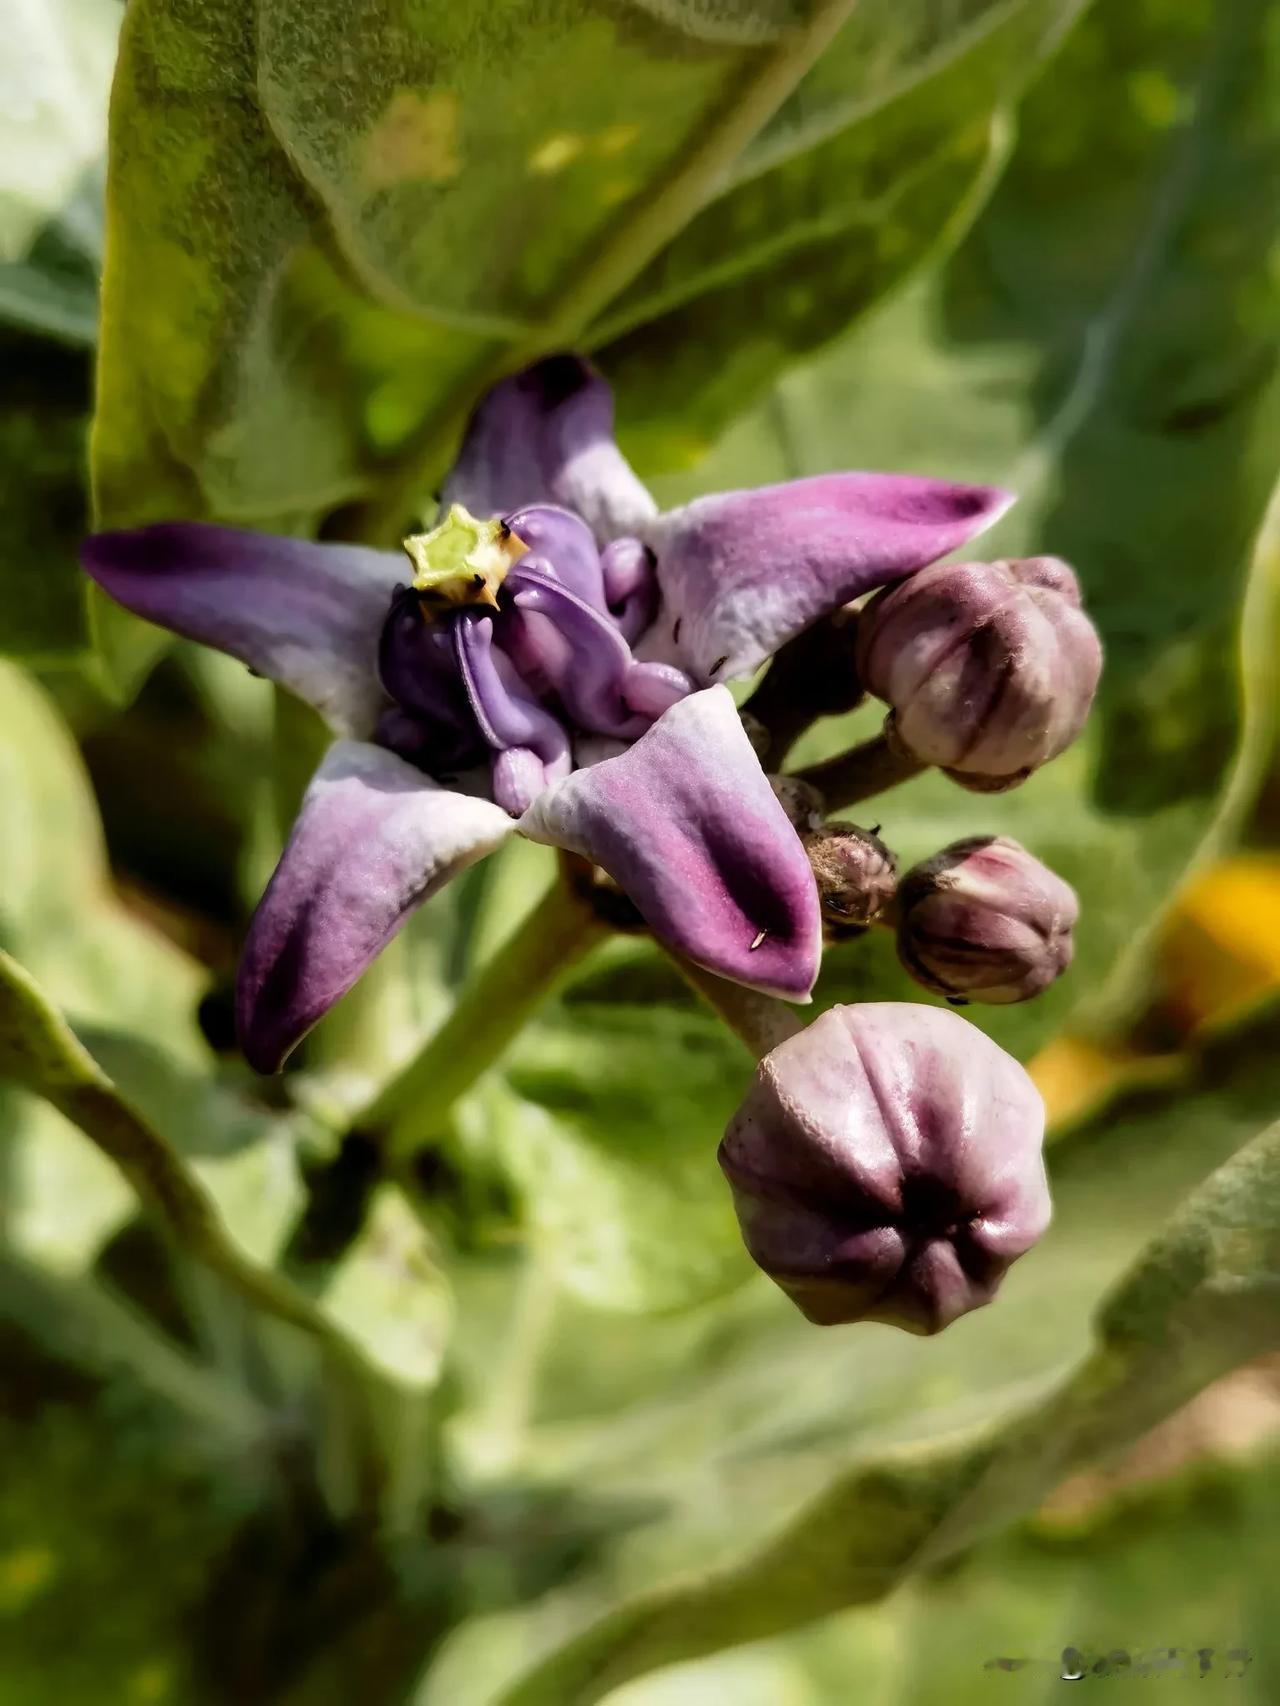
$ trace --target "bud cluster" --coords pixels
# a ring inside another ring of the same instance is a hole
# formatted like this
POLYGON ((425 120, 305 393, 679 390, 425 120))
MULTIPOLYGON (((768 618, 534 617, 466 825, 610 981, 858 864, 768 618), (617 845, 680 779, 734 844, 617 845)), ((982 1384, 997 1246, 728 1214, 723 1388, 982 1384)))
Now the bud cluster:
MULTIPOLYGON (((772 780, 808 852, 828 942, 879 929, 894 932, 899 962, 916 982, 953 1005, 1020 1003, 1048 989, 1070 965, 1079 904, 1071 886, 1008 836, 967 836, 902 873, 879 832, 825 816, 934 766, 971 793, 1001 792, 1019 785, 1077 738, 1098 687, 1102 651, 1071 568, 1055 557, 935 565, 881 591, 804 653, 844 692, 866 691, 888 705, 883 735, 824 764, 772 780)), ((874 1320, 929 1334, 992 1298, 1009 1264, 1032 1245, 1050 1218, 1042 1158, 1043 1107, 1024 1070, 979 1030, 937 1006, 870 1004, 835 1008, 764 1055, 744 1102, 726 1132, 719 1152, 749 1254, 811 1321, 824 1324, 874 1320)), ((792 679, 757 688, 746 717, 764 763, 797 737, 796 721, 782 720, 783 740, 769 725, 774 701, 792 679)), ((805 704, 825 705, 821 684, 809 684, 805 704)))

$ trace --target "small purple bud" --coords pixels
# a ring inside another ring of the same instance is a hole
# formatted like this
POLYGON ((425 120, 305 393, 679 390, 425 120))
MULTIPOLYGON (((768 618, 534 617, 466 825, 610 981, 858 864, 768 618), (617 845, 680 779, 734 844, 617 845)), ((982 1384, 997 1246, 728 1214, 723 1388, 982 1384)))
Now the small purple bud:
POLYGON ((817 884, 824 921, 839 934, 869 926, 893 902, 897 888, 897 860, 891 851, 877 835, 852 824, 832 823, 811 828, 802 837, 817 884))
POLYGON ((1045 1114, 1039 1094, 1021 1066, 976 1028, 944 1009, 887 1003, 835 1007, 763 1058, 747 1096, 725 1133, 719 1152, 748 1252, 812 1322, 824 1325, 874 1319, 927 1335, 992 1299, 1009 1265, 1034 1244, 1049 1222, 1050 1205, 1041 1152, 1045 1114))
POLYGON ((1102 660, 1099 636, 1080 605, 1079 588, 1071 568, 1059 559, 1044 557, 988 563, 938 564, 876 595, 862 614, 858 629, 858 672, 870 691, 890 705, 893 735, 906 753, 925 764, 936 765, 973 791, 997 791, 1017 785, 1037 768, 1063 751, 1080 733, 1097 688, 1102 660))
POLYGON ((959 841, 907 872, 898 890, 898 952, 903 965, 920 984, 950 999, 1006 1005, 1031 998, 1050 986, 1070 965, 1078 904, 1073 888, 1017 843, 1005 837, 977 837, 959 841))

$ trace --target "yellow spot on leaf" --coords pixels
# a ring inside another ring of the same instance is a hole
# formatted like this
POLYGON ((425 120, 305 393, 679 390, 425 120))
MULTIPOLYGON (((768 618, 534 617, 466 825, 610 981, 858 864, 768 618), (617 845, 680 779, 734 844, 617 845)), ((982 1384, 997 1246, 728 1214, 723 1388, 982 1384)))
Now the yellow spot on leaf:
POLYGON ((619 124, 608 127, 597 136, 594 146, 597 153, 610 158, 620 153, 632 144, 640 134, 640 127, 635 124, 619 124))
POLYGON ((634 194, 636 187, 634 180, 619 178, 606 181, 600 190, 600 200, 606 206, 615 206, 626 200, 634 194))
POLYGON ((1162 130, 1170 128, 1183 116, 1187 103, 1184 93, 1169 77, 1159 70, 1147 68, 1133 73, 1128 80, 1128 91, 1134 107, 1141 118, 1152 129, 1162 130))
POLYGON ((366 189, 372 191, 423 180, 442 186, 457 177, 461 167, 457 141, 459 106, 457 95, 445 89, 424 96, 404 88, 395 94, 383 114, 363 143, 362 178, 366 189))
POLYGON ((140 1706, 153 1706, 171 1696, 174 1680, 171 1668, 162 1662, 154 1662, 142 1666, 133 1673, 128 1683, 128 1699, 140 1706))
POLYGON ((0 1556, 0 1613, 17 1613, 25 1610, 28 1604, 48 1585, 56 1571, 56 1557, 47 1547, 32 1546, 15 1550, 0 1556))
POLYGON ((550 175, 562 170, 574 160, 583 151, 584 141, 580 134, 562 133, 549 138, 529 156, 528 164, 531 171, 541 175, 550 175))

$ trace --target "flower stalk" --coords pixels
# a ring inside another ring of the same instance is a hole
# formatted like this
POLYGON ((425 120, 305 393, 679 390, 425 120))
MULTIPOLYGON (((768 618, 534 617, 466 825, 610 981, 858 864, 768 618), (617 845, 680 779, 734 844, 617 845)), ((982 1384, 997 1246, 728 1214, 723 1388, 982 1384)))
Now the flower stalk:
POLYGON ((904 752, 892 738, 884 732, 829 759, 794 772, 800 780, 817 789, 824 798, 828 811, 834 812, 853 806, 914 778, 930 767, 904 752))
POLYGON ((406 1165, 417 1151, 438 1136, 450 1110, 474 1082, 495 1064, 531 1016, 586 953, 608 934, 608 927, 559 875, 515 932, 465 988, 447 1019, 354 1122, 354 1128, 379 1145, 391 1167, 406 1165))

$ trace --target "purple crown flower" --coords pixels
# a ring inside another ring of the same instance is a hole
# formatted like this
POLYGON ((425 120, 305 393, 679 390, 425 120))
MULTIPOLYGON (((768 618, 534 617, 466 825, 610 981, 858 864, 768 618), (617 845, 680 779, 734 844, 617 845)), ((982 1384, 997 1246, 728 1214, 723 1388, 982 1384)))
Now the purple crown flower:
POLYGON ((447 880, 515 832, 584 855, 624 888, 657 937, 718 975, 793 1000, 805 1000, 816 975, 822 940, 816 888, 799 836, 773 793, 723 682, 754 670, 780 646, 849 600, 912 574, 981 532, 1011 501, 1004 492, 907 476, 847 473, 707 497, 662 516, 613 441, 610 391, 585 362, 559 355, 498 384, 478 406, 445 489, 442 526, 406 541, 407 556, 183 522, 96 536, 84 548, 86 571, 123 606, 182 635, 218 647, 311 703, 339 736, 308 789, 290 839, 248 931, 238 982, 238 1023, 246 1056, 270 1071, 357 978, 410 914, 447 880))
POLYGON ((992 1299, 1007 1268, 1037 1240, 1049 1222, 1050 1206, 1042 1158, 1044 1104, 1023 1068, 974 1026, 944 1009, 897 1003, 834 1007, 764 1057, 746 1098, 725 1133, 719 1151, 749 1254, 813 1322, 826 1325, 873 1319, 923 1334, 939 1331, 962 1314, 992 1299))

